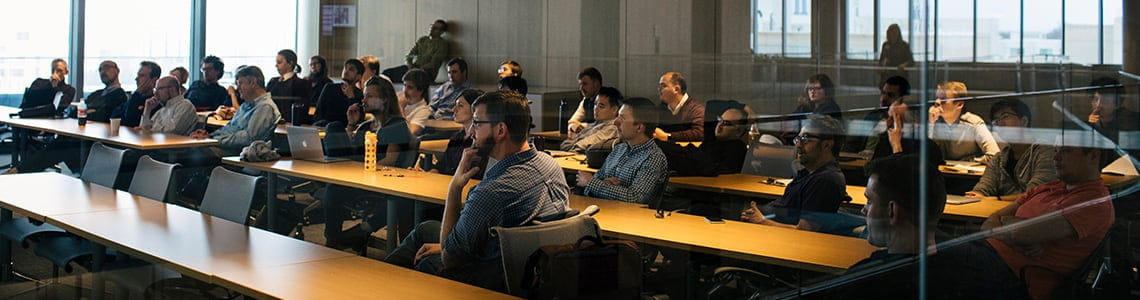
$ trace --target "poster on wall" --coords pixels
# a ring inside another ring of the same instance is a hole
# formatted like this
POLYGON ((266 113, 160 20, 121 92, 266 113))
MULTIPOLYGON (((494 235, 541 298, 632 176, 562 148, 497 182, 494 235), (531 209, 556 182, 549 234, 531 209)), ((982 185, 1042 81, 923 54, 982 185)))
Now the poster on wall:
POLYGON ((356 9, 355 5, 321 5, 321 29, 322 35, 331 36, 335 27, 356 27, 356 9))

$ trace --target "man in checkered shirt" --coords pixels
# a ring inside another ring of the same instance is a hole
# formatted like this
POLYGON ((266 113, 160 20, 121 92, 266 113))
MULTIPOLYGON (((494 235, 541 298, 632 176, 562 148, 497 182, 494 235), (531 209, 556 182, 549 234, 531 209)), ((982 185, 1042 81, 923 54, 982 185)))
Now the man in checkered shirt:
POLYGON ((624 101, 614 122, 621 140, 612 151, 596 174, 580 171, 577 180, 577 185, 585 188, 584 195, 593 197, 645 204, 649 203, 656 193, 664 184, 663 180, 666 170, 666 157, 652 140, 652 135, 656 128, 658 117, 653 102, 644 98, 634 98, 624 101))

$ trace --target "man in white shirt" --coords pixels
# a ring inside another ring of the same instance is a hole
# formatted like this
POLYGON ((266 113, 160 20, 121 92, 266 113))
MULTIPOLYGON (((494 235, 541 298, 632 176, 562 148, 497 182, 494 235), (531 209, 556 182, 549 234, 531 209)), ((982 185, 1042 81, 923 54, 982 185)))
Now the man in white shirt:
POLYGON ((155 132, 183 135, 189 135, 195 128, 197 121, 194 104, 189 100, 183 97, 184 89, 175 77, 169 76, 159 79, 155 87, 154 96, 146 100, 140 126, 145 129, 155 132))

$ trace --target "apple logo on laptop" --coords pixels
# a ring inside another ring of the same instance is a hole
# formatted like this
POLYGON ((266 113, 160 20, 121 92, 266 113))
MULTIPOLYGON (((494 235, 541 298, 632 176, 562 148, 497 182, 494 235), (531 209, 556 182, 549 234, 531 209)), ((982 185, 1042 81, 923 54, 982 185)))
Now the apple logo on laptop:
POLYGON ((303 141, 302 140, 301 145, 303 148, 307 148, 308 147, 307 142, 308 141, 303 141))

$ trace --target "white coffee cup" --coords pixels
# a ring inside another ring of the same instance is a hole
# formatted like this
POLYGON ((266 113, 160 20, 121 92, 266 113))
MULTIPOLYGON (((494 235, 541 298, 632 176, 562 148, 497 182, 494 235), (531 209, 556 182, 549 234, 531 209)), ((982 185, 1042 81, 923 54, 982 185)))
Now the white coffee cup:
POLYGON ((113 136, 117 136, 119 133, 120 126, 121 120, 120 118, 112 118, 108 121, 110 121, 110 134, 113 136))

